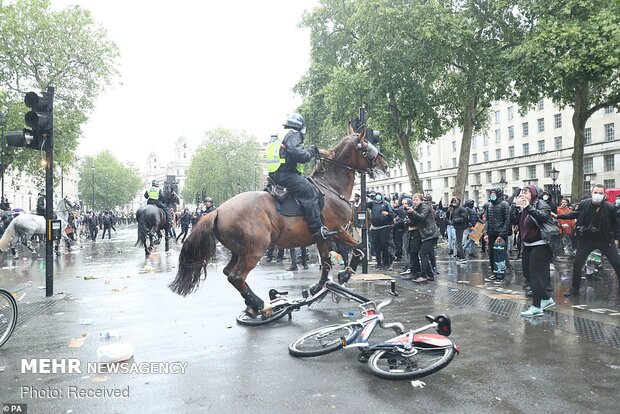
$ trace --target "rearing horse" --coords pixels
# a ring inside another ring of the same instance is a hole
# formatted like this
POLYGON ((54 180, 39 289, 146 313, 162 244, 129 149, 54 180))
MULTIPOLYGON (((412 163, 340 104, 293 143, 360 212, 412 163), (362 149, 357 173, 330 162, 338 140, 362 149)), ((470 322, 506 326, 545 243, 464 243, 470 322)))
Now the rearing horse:
MULTIPOLYGON (((269 317, 272 311, 250 288, 245 280, 249 272, 254 268, 271 244, 287 249, 316 243, 303 217, 286 217, 277 212, 275 199, 265 191, 259 192, 254 191, 240 194, 223 203, 218 209, 206 215, 200 220, 184 243, 179 258, 179 268, 175 279, 169 285, 172 291, 184 296, 192 292, 200 285, 202 269, 206 273, 206 263, 215 258, 217 239, 232 252, 232 257, 223 270, 229 281, 240 293, 245 300, 248 312, 255 315, 260 312, 269 317)), ((385 157, 362 134, 355 134, 349 125, 349 134, 331 150, 321 152, 320 160, 311 176, 325 194, 325 205, 323 211, 324 222, 329 229, 338 229, 338 233, 333 239, 350 246, 359 244, 344 228, 351 218, 351 207, 348 201, 351 196, 356 172, 371 172, 378 170, 385 173, 387 168, 385 157)), ((321 284, 326 282, 331 268, 328 240, 320 240, 317 245, 322 265, 321 284)))

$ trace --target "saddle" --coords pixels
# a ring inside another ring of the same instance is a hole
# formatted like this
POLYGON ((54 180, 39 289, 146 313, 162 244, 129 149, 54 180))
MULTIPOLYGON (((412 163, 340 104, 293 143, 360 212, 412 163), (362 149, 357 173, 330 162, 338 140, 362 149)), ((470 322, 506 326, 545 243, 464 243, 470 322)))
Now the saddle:
MULTIPOLYGON (((277 184, 268 176, 265 184, 264 191, 268 192, 276 200, 276 211, 281 214, 288 217, 305 216, 299 202, 288 190, 287 188, 277 184)), ((320 191, 316 184, 312 179, 307 177, 308 179, 319 196, 319 207, 322 212, 324 205, 324 199, 325 195, 320 191)))

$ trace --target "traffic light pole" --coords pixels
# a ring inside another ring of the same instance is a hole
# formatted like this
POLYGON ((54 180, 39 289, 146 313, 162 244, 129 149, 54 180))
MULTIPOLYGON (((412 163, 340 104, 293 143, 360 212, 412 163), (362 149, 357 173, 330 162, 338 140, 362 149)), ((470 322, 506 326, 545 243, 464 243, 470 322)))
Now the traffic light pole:
MULTIPOLYGON (((367 224, 370 218, 366 217, 365 223, 361 230, 362 234, 362 238, 361 242, 363 255, 362 264, 362 274, 368 274, 368 237, 367 224)), ((366 173, 363 171, 360 175, 361 211, 365 212, 367 211, 366 198, 366 173)))
MULTIPOLYGON (((52 236, 51 235, 51 225, 53 217, 53 132, 53 128, 47 133, 47 141, 45 147, 46 160, 45 164, 46 178, 45 176, 46 190, 46 222, 47 226, 46 243, 46 297, 49 297, 53 295, 53 258, 54 252, 52 236)), ((47 92, 51 95, 53 103, 54 87, 48 87, 47 92)))

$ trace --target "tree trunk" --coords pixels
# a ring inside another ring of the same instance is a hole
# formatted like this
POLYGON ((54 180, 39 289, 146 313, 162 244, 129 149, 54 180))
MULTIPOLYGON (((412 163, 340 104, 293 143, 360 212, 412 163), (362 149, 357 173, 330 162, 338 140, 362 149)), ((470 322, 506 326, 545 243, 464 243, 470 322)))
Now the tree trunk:
POLYGON ((415 192, 423 193, 422 185, 416 168, 414 162, 409 141, 410 136, 407 132, 403 131, 403 124, 396 99, 393 93, 389 93, 390 110, 393 122, 397 127, 397 132, 396 136, 403 153, 406 167, 410 182, 412 193, 417 193, 415 192))
POLYGON ((460 198, 463 203, 464 195, 468 177, 470 150, 471 148, 471 140, 475 124, 475 117, 477 106, 477 98, 472 98, 467 104, 463 117, 463 134, 459 156, 459 160, 454 191, 452 195, 455 195, 460 198))
POLYGON ((584 182, 584 155, 585 133, 585 125, 588 118, 589 94, 589 86, 588 82, 584 82, 578 89, 575 96, 574 107, 574 113, 572 118, 572 122, 574 130, 574 141, 572 159, 573 166, 572 167, 573 174, 572 178, 571 191, 573 202, 577 201, 583 194, 584 190, 583 186, 584 182))

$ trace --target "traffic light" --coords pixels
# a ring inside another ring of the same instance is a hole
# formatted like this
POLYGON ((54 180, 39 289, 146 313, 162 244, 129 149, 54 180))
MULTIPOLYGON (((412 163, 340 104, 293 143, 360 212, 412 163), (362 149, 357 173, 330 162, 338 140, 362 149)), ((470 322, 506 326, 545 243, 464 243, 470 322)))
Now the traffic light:
POLYGON ((21 131, 11 131, 6 133, 5 136, 6 142, 8 146, 17 147, 25 147, 35 149, 41 149, 41 144, 42 144, 38 138, 34 136, 32 130, 25 129, 21 131))
POLYGON ((47 141, 48 136, 53 132, 53 88, 48 88, 48 92, 42 92, 40 95, 34 92, 29 92, 25 95, 24 100, 25 105, 32 110, 27 112, 24 119, 27 126, 31 128, 20 131, 11 131, 6 133, 6 141, 8 146, 17 147, 24 147, 42 150, 47 141))

